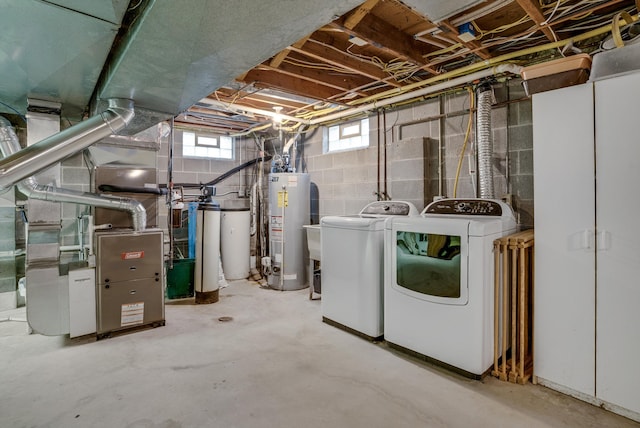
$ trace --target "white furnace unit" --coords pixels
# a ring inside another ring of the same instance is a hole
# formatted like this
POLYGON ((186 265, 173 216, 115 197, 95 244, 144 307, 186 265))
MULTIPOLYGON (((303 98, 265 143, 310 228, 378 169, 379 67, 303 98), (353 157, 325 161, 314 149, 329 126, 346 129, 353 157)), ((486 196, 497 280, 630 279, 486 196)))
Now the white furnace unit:
POLYGON ((429 204, 418 217, 393 217, 385 223, 384 333, 386 341, 393 347, 412 353, 453 369, 469 377, 481 378, 493 363, 493 309, 494 295, 493 240, 516 231, 516 222, 511 208, 503 202, 485 199, 444 199, 429 204))
POLYGON ((383 337, 383 255, 384 223, 386 219, 395 216, 418 216, 418 211, 412 203, 400 201, 378 201, 366 205, 357 216, 329 216, 321 218, 322 295, 321 308, 324 322, 339 327, 372 340, 383 337))
POLYGON ((303 225, 308 224, 310 220, 310 176, 305 173, 270 173, 269 178, 269 224, 270 248, 268 284, 271 288, 279 290, 297 290, 307 287, 307 278, 305 271, 308 258, 308 253, 303 225))

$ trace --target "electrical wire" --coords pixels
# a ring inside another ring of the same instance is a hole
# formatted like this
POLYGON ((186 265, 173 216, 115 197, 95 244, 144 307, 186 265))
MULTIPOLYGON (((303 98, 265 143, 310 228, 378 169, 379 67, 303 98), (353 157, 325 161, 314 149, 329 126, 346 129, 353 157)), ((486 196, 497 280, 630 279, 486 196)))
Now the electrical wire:
POLYGON ((474 93, 472 88, 468 86, 469 95, 470 99, 469 104, 469 116, 464 140, 462 149, 460 154, 455 177, 453 192, 453 198, 457 198, 457 190, 460 173, 466 149, 470 134, 472 122, 473 122, 474 98, 474 93))
POLYGON ((564 0, 557 0, 556 4, 551 13, 546 19, 546 20, 541 23, 540 25, 545 25, 549 23, 555 14, 558 9, 558 8, 563 1, 564 0))
POLYGON ((129 12, 134 10, 140 6, 143 0, 139 0, 137 4, 136 5, 129 8, 126 10, 129 12))

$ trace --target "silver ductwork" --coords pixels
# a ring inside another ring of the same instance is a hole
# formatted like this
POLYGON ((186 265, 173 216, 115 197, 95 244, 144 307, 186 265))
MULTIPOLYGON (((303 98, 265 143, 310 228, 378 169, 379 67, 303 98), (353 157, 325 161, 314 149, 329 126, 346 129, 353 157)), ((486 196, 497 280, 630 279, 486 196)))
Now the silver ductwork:
POLYGON ((108 108, 104 111, 63 131, 0 160, 0 192, 37 173, 61 161, 86 148, 99 140, 117 132, 127 126, 134 116, 133 101, 125 99, 110 99, 108 108))
POLYGON ((478 89, 477 100, 478 98, 477 113, 477 138, 479 194, 480 198, 491 199, 495 198, 493 174, 493 144, 491 114, 491 106, 493 103, 493 91, 490 85, 483 85, 478 89))
MULTIPOLYGON (((64 202, 106 208, 130 212, 134 230, 139 231, 146 229, 146 211, 142 203, 132 199, 101 195, 86 192, 82 192, 45 185, 40 185, 34 177, 29 177, 16 184, 18 188, 23 194, 29 198, 57 202, 64 202)), ((4 118, 0 116, 0 150, 5 158, 11 158, 22 151, 17 137, 14 130, 9 122, 4 118)))

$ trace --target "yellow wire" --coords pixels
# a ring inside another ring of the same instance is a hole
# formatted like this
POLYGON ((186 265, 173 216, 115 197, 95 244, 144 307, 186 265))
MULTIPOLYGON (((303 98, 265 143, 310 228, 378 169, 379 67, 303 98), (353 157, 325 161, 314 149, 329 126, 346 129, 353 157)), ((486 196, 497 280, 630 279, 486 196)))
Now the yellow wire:
MULTIPOLYGON (((554 42, 536 46, 505 54, 475 63, 420 81, 397 88, 392 89, 363 98, 351 101, 346 104, 351 107, 357 106, 404 93, 449 79, 481 70, 509 61, 522 56, 541 52, 562 47, 569 43, 574 43, 594 37, 612 31, 612 23, 581 34, 554 42)), ((331 108, 319 110, 305 114, 303 118, 308 119, 326 115, 335 111, 343 109, 342 107, 336 106, 331 108)), ((637 16, 634 16, 632 20, 637 21, 637 16)))
POLYGON ((461 168, 470 134, 473 116, 474 100, 474 93, 471 87, 468 87, 470 98, 469 116, 468 121, 466 132, 462 149, 460 154, 456 172, 454 185, 453 192, 453 198, 457 198, 457 189, 461 168))

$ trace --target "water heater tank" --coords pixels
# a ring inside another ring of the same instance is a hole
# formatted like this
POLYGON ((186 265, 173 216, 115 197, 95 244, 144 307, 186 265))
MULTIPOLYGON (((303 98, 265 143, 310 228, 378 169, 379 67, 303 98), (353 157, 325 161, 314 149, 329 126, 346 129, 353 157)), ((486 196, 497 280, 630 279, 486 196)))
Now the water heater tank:
POLYGON ((271 268, 268 277, 268 287, 279 290, 297 290, 307 287, 307 280, 306 269, 308 261, 308 253, 303 225, 310 223, 310 176, 305 173, 271 173, 269 177, 269 227, 271 268))

